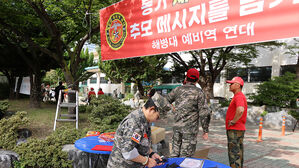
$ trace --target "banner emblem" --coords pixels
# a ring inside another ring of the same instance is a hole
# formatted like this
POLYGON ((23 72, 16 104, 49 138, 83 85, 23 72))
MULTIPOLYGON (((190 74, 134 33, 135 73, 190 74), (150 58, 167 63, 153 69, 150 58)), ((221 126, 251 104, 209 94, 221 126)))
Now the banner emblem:
POLYGON ((106 34, 107 42, 111 49, 116 50, 120 49, 124 44, 125 40, 127 36, 127 23, 124 16, 120 13, 116 12, 118 13, 113 13, 110 17, 107 23, 106 30, 106 34))

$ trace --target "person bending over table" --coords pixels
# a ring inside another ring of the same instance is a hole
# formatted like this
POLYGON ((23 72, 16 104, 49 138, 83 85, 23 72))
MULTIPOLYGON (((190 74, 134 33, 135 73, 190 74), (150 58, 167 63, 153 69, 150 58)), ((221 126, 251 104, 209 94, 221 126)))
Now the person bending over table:
POLYGON ((118 127, 115 134, 114 141, 114 145, 108 161, 107 168, 144 168, 145 166, 152 167, 159 165, 155 160, 156 159, 162 160, 160 156, 151 149, 151 125, 150 123, 155 121, 160 118, 160 113, 168 111, 171 107, 167 100, 156 92, 152 97, 148 99, 144 106, 138 109, 133 111, 127 116, 123 120, 118 127))

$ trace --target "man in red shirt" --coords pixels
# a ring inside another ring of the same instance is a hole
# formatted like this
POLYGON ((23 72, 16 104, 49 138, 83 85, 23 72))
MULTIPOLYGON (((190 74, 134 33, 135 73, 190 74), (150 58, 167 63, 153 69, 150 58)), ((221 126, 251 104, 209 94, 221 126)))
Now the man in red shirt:
POLYGON ((99 96, 104 94, 104 91, 103 93, 102 88, 99 88, 98 95, 99 96))
POLYGON ((239 77, 235 77, 231 80, 225 82, 230 84, 230 91, 233 92, 234 96, 228 108, 226 116, 226 124, 228 147, 228 153, 230 165, 233 168, 242 168, 243 166, 243 141, 246 128, 245 127, 246 120, 247 114, 247 102, 246 98, 242 92, 242 88, 244 84, 244 83, 243 79, 239 77))
POLYGON ((95 96, 96 94, 93 87, 92 89, 91 87, 91 91, 89 91, 88 96, 88 103, 90 103, 92 95, 95 96))

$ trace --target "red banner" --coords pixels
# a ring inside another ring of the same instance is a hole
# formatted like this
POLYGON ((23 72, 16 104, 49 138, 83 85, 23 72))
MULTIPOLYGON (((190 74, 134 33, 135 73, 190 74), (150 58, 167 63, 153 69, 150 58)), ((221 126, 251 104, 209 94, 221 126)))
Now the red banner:
POLYGON ((220 47, 267 41, 293 37, 299 37, 299 0, 125 0, 100 10, 101 55, 103 60, 108 60, 151 55, 182 51, 220 47))

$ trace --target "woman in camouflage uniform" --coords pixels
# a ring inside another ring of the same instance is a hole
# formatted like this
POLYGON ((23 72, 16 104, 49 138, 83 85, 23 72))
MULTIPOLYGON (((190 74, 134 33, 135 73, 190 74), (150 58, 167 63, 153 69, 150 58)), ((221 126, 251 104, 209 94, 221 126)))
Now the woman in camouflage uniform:
POLYGON ((165 110, 169 110, 170 105, 167 102, 165 98, 156 93, 153 97, 149 99, 143 107, 133 111, 121 122, 117 129, 115 136, 114 145, 111 153, 109 158, 107 168, 142 168, 146 166, 153 167, 158 165, 155 159, 162 160, 160 156, 156 153, 152 151, 151 146, 151 132, 150 123, 156 121, 160 116, 160 112, 165 110))

